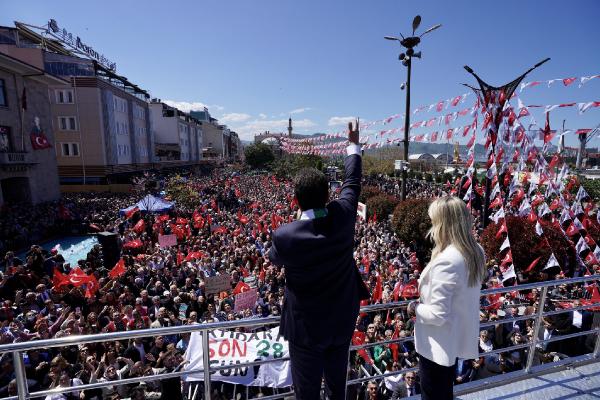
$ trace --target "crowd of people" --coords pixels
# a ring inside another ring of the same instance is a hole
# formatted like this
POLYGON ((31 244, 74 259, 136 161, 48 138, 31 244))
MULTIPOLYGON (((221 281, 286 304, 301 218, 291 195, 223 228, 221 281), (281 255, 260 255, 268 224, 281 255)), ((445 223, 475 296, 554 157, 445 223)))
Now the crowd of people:
MULTIPOLYGON (((118 212, 140 199, 132 194, 66 194, 61 202, 33 207, 11 206, 3 210, 0 220, 0 241, 4 255, 0 285, 0 344, 79 335, 274 316, 279 316, 284 299, 285 268, 269 263, 270 235, 280 225, 293 220, 296 214, 291 183, 269 175, 247 175, 221 169, 212 175, 184 177, 186 185, 199 194, 197 204, 178 202, 168 213, 118 212), (33 244, 21 258, 13 250, 56 234, 64 234, 66 230, 116 232, 122 248, 117 265, 106 265, 102 247, 96 246, 76 265, 67 264, 58 249, 48 250, 33 244), (234 292, 242 284, 259 291, 255 306, 236 312, 234 292), (206 293, 206 278, 227 274, 232 289, 221 293, 206 293), (176 234, 177 245, 161 248, 158 236, 176 234)), ((27 351, 24 359, 30 391, 114 380, 114 386, 47 396, 51 399, 120 399, 187 398, 192 391, 178 378, 118 386, 119 379, 175 372, 184 367, 183 355, 189 342, 189 334, 159 336, 27 351)), ((418 259, 410 243, 399 241, 388 220, 375 222, 357 221, 354 257, 373 298, 362 305, 416 298, 418 277, 427 261, 418 259)), ((593 311, 573 311, 546 318, 539 333, 534 332, 532 318, 502 323, 503 318, 534 314, 539 306, 539 292, 531 291, 482 296, 481 321, 491 323, 481 330, 479 341, 482 352, 530 342, 534 334, 543 340, 588 329, 599 319, 593 311)), ((402 305, 382 312, 360 313, 352 342, 372 346, 350 353, 349 380, 417 367, 419 360, 411 340, 414 323, 402 305), (376 342, 405 338, 409 340, 380 344, 376 342)), ((483 377, 521 369, 529 356, 529 346, 515 350, 458 362, 456 383, 462 383, 483 377)), ((418 375, 413 371, 349 386, 348 399, 400 398, 419 393, 418 375)), ((535 364, 592 351, 593 335, 538 345, 533 356, 535 364)), ((549 293, 547 308, 574 306, 591 296, 587 285, 559 285, 549 293)), ((15 371, 10 353, 0 356, 0 397, 16 394, 15 371)), ((435 197, 445 194, 444 186, 412 180, 408 186, 409 197, 435 197)), ((399 194, 398 181, 371 177, 367 183, 391 194, 399 194)), ((227 384, 215 384, 215 398, 227 399, 242 391, 227 384)), ((498 264, 490 261, 487 287, 498 286, 498 264)), ((272 395, 272 388, 249 388, 250 396, 272 395)))

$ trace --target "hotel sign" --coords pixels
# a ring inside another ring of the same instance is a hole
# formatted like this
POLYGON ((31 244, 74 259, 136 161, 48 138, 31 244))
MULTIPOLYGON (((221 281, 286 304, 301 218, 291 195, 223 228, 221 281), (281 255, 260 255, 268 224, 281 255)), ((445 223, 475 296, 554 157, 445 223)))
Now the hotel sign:
POLYGON ((80 53, 82 53, 95 60, 106 68, 114 72, 116 71, 116 63, 109 60, 102 54, 99 53, 89 46, 82 42, 81 38, 70 33, 63 28, 59 28, 58 23, 52 18, 48 23, 47 33, 57 39, 64 44, 80 53))

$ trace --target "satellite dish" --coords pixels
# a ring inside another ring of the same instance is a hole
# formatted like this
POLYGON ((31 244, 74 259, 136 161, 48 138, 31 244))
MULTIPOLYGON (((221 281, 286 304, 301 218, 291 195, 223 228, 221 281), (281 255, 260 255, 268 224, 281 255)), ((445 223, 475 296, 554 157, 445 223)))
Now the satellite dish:
POLYGON ((419 15, 417 15, 413 20, 412 26, 413 30, 413 35, 414 37, 414 33, 419 26, 421 22, 421 16, 419 15))

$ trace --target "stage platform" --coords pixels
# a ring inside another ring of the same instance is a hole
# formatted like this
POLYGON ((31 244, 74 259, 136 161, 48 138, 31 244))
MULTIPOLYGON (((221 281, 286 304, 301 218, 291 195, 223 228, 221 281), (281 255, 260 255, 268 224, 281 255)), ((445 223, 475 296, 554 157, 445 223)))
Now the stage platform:
POLYGON ((503 400, 523 400, 527 399, 544 400, 567 400, 600 399, 600 359, 598 362, 572 367, 522 380, 513 382, 467 394, 455 397, 462 400, 486 400, 490 399, 503 400))

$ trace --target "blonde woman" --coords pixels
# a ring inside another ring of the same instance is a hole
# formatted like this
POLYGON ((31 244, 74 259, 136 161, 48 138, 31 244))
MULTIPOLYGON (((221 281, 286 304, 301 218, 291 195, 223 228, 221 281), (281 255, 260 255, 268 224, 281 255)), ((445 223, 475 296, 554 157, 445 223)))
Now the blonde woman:
POLYGON ((478 357, 479 305, 479 296, 481 285, 486 276, 484 253, 473 237, 471 215, 463 201, 456 197, 443 197, 434 201, 430 206, 428 212, 432 225, 428 235, 434 243, 431 260, 423 271, 419 280, 420 300, 409 304, 408 313, 416 316, 414 335, 416 351, 419 355, 419 362, 422 399, 452 399, 457 358, 474 359, 478 357))

